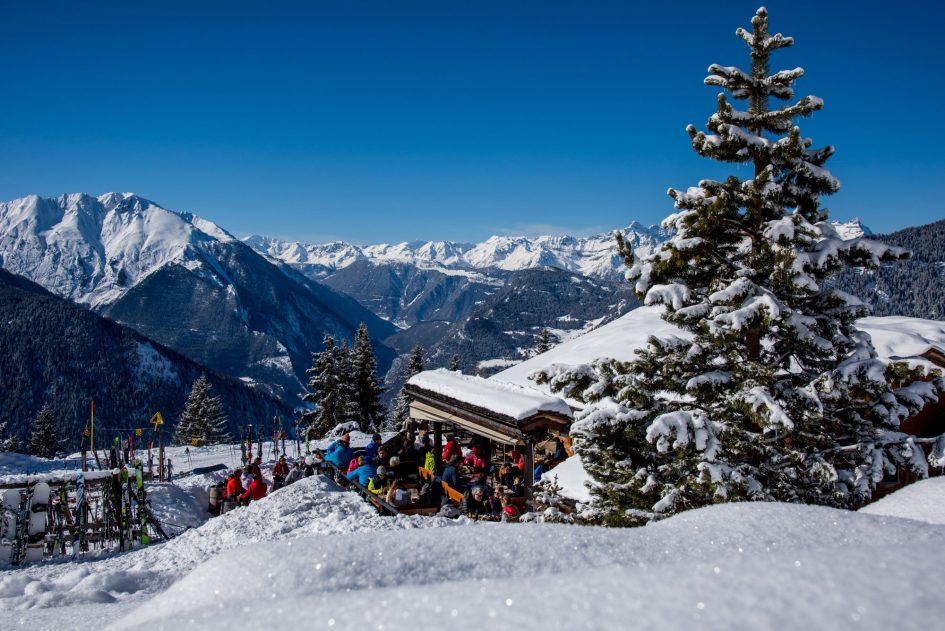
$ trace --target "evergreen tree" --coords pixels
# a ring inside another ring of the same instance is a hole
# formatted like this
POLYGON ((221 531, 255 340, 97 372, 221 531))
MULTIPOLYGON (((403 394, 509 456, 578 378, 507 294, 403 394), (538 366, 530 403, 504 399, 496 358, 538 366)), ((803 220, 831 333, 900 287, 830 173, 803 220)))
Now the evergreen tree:
POLYGON ((355 378, 353 359, 353 349, 349 348, 347 339, 343 339, 336 353, 336 368, 338 375, 338 399, 340 403, 340 422, 347 423, 355 423, 360 430, 362 422, 360 416, 360 409, 357 398, 357 385, 355 378))
POLYGON ((227 419, 220 398, 211 396, 211 386, 205 375, 201 374, 194 382, 189 396, 176 428, 175 439, 179 444, 190 445, 195 441, 200 445, 218 444, 225 442, 230 438, 227 429, 227 419))
POLYGON ((350 394, 351 382, 351 371, 346 345, 337 348, 334 337, 326 335, 323 340, 325 349, 321 352, 313 354, 313 366, 306 372, 311 376, 307 385, 309 392, 303 396, 303 400, 310 402, 314 405, 314 409, 303 413, 299 421, 302 426, 311 428, 315 436, 324 436, 336 426, 352 420, 356 412, 352 407, 352 398, 350 394))
POLYGON ((48 403, 43 406, 33 422, 32 432, 28 446, 28 454, 44 458, 53 458, 60 449, 60 443, 56 429, 56 421, 48 403))
POLYGON ((786 106, 771 101, 794 99, 793 82, 804 74, 800 68, 770 74, 770 53, 793 44, 793 38, 769 34, 767 13, 762 7, 752 20, 753 31, 737 30, 750 49, 751 71, 712 65, 706 83, 724 88, 735 100, 748 100, 747 111, 736 110, 723 93, 704 133, 688 126, 693 148, 701 156, 755 167, 751 179, 704 180, 688 191, 669 190, 678 211, 662 223, 676 235, 652 255, 637 259, 618 233, 618 248, 630 268, 628 276, 645 304, 666 306, 664 318, 687 333, 686 338, 655 339, 631 362, 600 361, 592 367, 540 375, 556 389, 589 402, 575 425, 576 447, 591 475, 601 484, 594 489, 595 508, 611 525, 635 524, 718 501, 769 500, 852 507, 868 499, 882 477, 902 466, 923 477, 928 466, 915 438, 898 432, 898 423, 934 399, 943 385, 939 376, 924 380, 901 365, 886 366, 878 360, 869 338, 852 326, 867 311, 859 299, 824 285, 828 278, 847 265, 871 268, 906 256, 906 251, 862 238, 843 241, 828 222, 820 197, 838 191, 839 183, 824 167, 834 148, 812 149, 793 121, 822 109, 823 101, 810 95, 786 106), (892 382, 912 385, 894 389, 892 382))
POLYGON ((460 371, 460 362, 458 354, 454 354, 450 357, 449 370, 452 371, 460 371))
MULTIPOLYGON (((404 391, 402 386, 401 390, 393 402, 391 415, 389 417, 390 421, 385 429, 395 430, 406 426, 410 419, 409 410, 409 400, 404 391)), ((401 380, 404 385, 413 376, 424 370, 423 351, 422 347, 418 343, 412 350, 406 366, 401 375, 401 380)))
POLYGON ((19 453, 21 448, 19 438, 14 434, 12 434, 9 436, 0 443, 0 451, 12 452, 19 453))
POLYGON ((384 422, 384 409, 380 402, 380 398, 385 389, 379 385, 376 368, 376 358, 370 340, 366 325, 362 322, 357 333, 353 350, 351 355, 353 394, 353 399, 357 412, 357 421, 361 430, 365 432, 378 430, 384 422))
POLYGON ((552 339, 551 332, 544 326, 539 332, 536 342, 535 353, 536 355, 544 353, 552 348, 552 339))

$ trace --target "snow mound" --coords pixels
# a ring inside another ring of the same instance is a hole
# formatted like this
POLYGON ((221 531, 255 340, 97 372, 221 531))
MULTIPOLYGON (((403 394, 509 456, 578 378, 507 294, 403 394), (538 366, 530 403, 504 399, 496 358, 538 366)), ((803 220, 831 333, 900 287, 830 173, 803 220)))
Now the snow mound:
MULTIPOLYGON (((199 527, 191 529, 166 543, 140 549, 127 554, 79 564, 84 575, 75 581, 76 564, 35 565, 0 575, 0 609, 17 610, 120 601, 133 596, 140 597, 167 589, 184 574, 213 557, 231 549, 246 549, 246 545, 292 539, 319 534, 340 534, 364 531, 398 530, 451 525, 457 523, 443 518, 426 519, 413 517, 384 518, 355 494, 344 491, 322 476, 312 476, 275 492, 264 499, 210 520, 199 527)), ((187 509, 180 507, 180 513, 185 514, 187 509)))
POLYGON ((112 625, 111 629, 252 628, 414 629, 571 628, 627 629, 629 619, 636 628, 685 629, 696 628, 897 628, 907 621, 910 628, 940 625, 940 598, 934 579, 945 560, 945 529, 933 525, 810 506, 753 503, 721 505, 692 511, 643 528, 621 530, 532 524, 484 524, 466 528, 380 532, 263 543, 226 552, 202 565, 157 598, 112 625))
POLYGON ((945 477, 934 477, 913 483, 883 498, 860 509, 860 513, 906 518, 936 524, 945 525, 945 477))
POLYGON ((560 495, 584 503, 590 503, 591 495, 586 483, 594 484, 583 466, 580 455, 575 454, 561 463, 542 477, 542 483, 549 481, 555 481, 560 489, 560 495))

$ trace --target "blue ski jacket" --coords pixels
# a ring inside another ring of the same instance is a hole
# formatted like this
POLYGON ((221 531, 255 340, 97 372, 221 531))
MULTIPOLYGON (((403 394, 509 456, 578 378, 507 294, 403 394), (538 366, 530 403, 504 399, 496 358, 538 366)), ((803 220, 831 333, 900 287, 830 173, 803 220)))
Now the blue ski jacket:
POLYGON ((343 471, 345 471, 354 455, 354 451, 340 440, 337 440, 328 447, 325 453, 325 460, 332 463, 343 471))
POLYGON ((368 486, 371 479, 376 476, 377 472, 376 467, 370 464, 366 463, 346 475, 348 480, 357 480, 362 486, 368 486))

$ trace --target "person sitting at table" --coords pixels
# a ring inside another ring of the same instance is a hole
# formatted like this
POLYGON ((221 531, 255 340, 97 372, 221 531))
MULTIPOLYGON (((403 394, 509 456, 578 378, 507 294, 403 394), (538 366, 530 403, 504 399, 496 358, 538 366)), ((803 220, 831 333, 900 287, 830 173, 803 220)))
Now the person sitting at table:
POLYGON ((503 493, 501 497, 501 504, 502 506, 501 521, 518 521, 520 514, 520 512, 517 506, 511 502, 512 496, 508 493, 503 493))
POLYGON ((376 474, 369 479, 367 486, 369 491, 377 495, 383 494, 386 490, 386 486, 390 479, 387 469, 383 466, 378 466, 376 469, 376 474))
POLYGON ((382 438, 380 434, 374 434, 372 437, 372 441, 365 447, 364 454, 365 461, 370 461, 378 458, 378 451, 382 443, 382 438))
POLYGON ((396 507, 401 507, 410 506, 410 491, 404 487, 400 477, 395 477, 392 482, 387 493, 386 501, 396 507))
POLYGON ((454 455, 449 459, 444 467, 441 480, 457 491, 461 491, 465 488, 465 484, 462 483, 458 472, 457 465, 459 461, 459 457, 454 455))
POLYGON ((520 496, 524 495, 524 486, 523 477, 520 475, 516 475, 513 480, 512 484, 508 487, 512 495, 516 496, 520 496))
POLYGON ((489 510, 484 501, 484 489, 480 486, 476 486, 466 491, 459 506, 459 513, 473 519, 478 519, 486 517, 490 514, 489 510))
POLYGON ((509 459, 507 457, 503 462, 503 463, 498 473, 498 479, 501 485, 507 487, 511 486, 516 476, 519 472, 512 465, 509 459))
POLYGON ((477 447, 472 447, 469 455, 463 460, 463 464, 470 468, 476 472, 486 472, 486 462, 480 457, 479 448, 477 447))
POLYGON ((363 455, 352 458, 345 473, 349 473, 353 471, 363 465, 366 461, 363 455))
POLYGON ((376 467, 369 462, 364 462, 363 464, 347 474, 347 480, 355 480, 361 485, 366 487, 372 478, 376 476, 378 472, 376 467))
POLYGON ((492 493, 491 493, 486 496, 484 501, 488 509, 490 514, 497 515, 501 515, 503 508, 501 500, 506 491, 504 487, 499 486, 495 486, 492 493))

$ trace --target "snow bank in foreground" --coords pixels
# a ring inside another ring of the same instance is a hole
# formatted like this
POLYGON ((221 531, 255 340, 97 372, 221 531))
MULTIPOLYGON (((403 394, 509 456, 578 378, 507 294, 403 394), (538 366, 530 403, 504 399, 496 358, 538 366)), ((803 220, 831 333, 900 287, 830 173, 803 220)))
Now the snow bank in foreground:
POLYGON ((945 529, 928 524, 808 506, 754 503, 723 505, 692 511, 644 528, 616 530, 534 524, 514 525, 494 524, 475 527, 314 537, 260 544, 229 551, 205 563, 162 594, 110 628, 201 629, 266 628, 400 629, 467 629, 644 628, 677 629, 705 628, 937 628, 942 620, 937 577, 945 560, 945 529))
POLYGON ((877 501, 862 508, 860 513, 898 517, 945 525, 945 477, 936 477, 915 482, 877 501))
MULTIPOLYGON (((112 603, 156 593, 167 588, 196 566, 225 551, 254 543, 278 541, 319 534, 333 534, 452 525, 458 523, 441 518, 428 519, 401 517, 396 519, 381 517, 357 495, 344 491, 320 476, 313 476, 278 491, 264 499, 211 520, 164 544, 148 547, 123 555, 80 563, 69 563, 29 566, 0 575, 0 610, 26 610, 51 607, 78 606, 94 603, 112 603)), ((179 504, 179 513, 186 514, 188 509, 179 504)))

